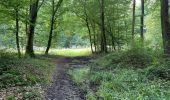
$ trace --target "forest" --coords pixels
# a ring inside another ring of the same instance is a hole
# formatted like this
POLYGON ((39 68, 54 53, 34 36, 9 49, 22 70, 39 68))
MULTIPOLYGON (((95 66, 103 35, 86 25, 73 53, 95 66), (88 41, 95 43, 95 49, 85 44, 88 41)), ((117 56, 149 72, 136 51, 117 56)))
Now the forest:
POLYGON ((169 9, 170 1, 168 0, 0 0, 0 100, 170 100, 170 13, 169 9))

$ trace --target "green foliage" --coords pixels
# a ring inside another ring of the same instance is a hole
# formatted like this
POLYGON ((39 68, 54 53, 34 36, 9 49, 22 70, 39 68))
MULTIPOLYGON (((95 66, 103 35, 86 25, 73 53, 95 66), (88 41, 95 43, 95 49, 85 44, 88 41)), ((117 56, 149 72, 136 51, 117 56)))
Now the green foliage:
POLYGON ((152 63, 152 59, 153 59, 151 52, 149 52, 149 50, 142 48, 135 48, 131 49, 126 52, 125 51, 121 58, 123 63, 126 65, 131 66, 138 68, 144 68, 150 64, 152 63))
POLYGON ((162 80, 156 81, 151 81, 145 78, 147 77, 143 75, 140 75, 140 71, 134 71, 130 69, 129 70, 125 69, 116 69, 116 71, 114 79, 110 81, 106 81, 102 83, 102 84, 99 88, 98 93, 97 91, 98 96, 104 99, 105 100, 111 100, 116 99, 114 100, 123 99, 127 99, 125 98, 132 100, 144 100, 142 99, 149 100, 155 100, 168 99, 170 95, 167 94, 170 92, 168 87, 169 83, 161 81, 162 80))
POLYGON ((48 83, 50 80, 52 70, 50 70, 54 68, 54 66, 46 59, 40 59, 22 58, 17 58, 17 55, 13 53, 9 53, 5 52, 6 53, 1 52, 0 55, 0 64, 1 62, 0 69, 0 88, 4 88, 18 86, 32 85, 38 83, 48 83))
POLYGON ((113 68, 117 67, 130 68, 128 67, 139 68, 144 68, 152 63, 155 58, 155 56, 152 51, 148 50, 150 49, 140 48, 131 48, 131 49, 124 51, 117 52, 111 53, 95 60, 93 60, 94 63, 98 65, 97 69, 109 69, 113 67, 113 68))
POLYGON ((14 96, 9 96, 5 98, 7 99, 5 100, 16 100, 14 96))
MULTIPOLYGON (((96 100, 96 98, 104 100, 158 100, 168 100, 170 97, 170 86, 169 88, 170 83, 169 76, 170 76, 169 67, 169 61, 167 57, 165 58, 158 54, 160 53, 153 54, 156 52, 146 48, 140 48, 136 47, 138 48, 133 48, 129 50, 118 52, 112 53, 102 57, 100 57, 92 61, 94 63, 89 66, 91 66, 91 70, 89 70, 89 72, 88 76, 83 76, 83 74, 81 78, 82 80, 80 81, 87 80, 85 81, 90 83, 85 84, 83 85, 87 85, 83 87, 90 87, 88 88, 87 89, 87 93, 86 98, 89 100, 96 100), (90 91, 93 90, 95 87, 95 91, 90 91)), ((79 72, 76 72, 72 73, 72 77, 78 73, 83 69, 79 69, 79 72)))
POLYGON ((93 92, 89 91, 86 96, 86 100, 97 100, 93 92))
MULTIPOLYGON (((70 70, 69 72, 69 76, 70 74, 72 78, 79 86, 84 86, 85 83, 86 85, 86 79, 88 76, 89 72, 89 68, 82 68, 84 69, 80 69, 70 70)), ((81 88, 83 89, 84 87, 81 88)))
POLYGON ((42 100, 42 98, 39 92, 40 91, 34 90, 27 92, 24 93, 23 98, 25 100, 34 100, 32 99, 37 100, 42 100))
POLYGON ((170 69, 169 64, 170 66, 170 62, 169 58, 166 57, 162 59, 161 60, 159 56, 159 60, 158 60, 146 69, 146 74, 148 78, 152 80, 156 79, 169 80, 170 80, 170 69))
POLYGON ((92 72, 92 75, 90 77, 90 81, 91 85, 100 85, 103 81, 107 81, 112 80, 113 76, 113 73, 109 72, 103 72, 105 71, 101 72, 92 72))

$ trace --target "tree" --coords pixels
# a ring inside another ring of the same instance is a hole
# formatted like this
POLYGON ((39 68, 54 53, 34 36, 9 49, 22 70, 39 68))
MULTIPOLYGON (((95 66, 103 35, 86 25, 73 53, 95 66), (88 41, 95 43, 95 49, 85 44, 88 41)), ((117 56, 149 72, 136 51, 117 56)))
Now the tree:
POLYGON ((141 34, 141 40, 143 44, 144 38, 144 0, 141 0, 141 28, 140 26, 141 34))
POLYGON ((56 6, 55 1, 56 0, 52 0, 52 7, 51 20, 50 29, 48 42, 47 47, 45 53, 46 54, 48 54, 49 50, 51 46, 52 39, 53 35, 54 26, 56 19, 56 14, 63 1, 64 0, 59 0, 56 6))
POLYGON ((34 56, 33 44, 35 29, 35 28, 37 17, 38 11, 42 5, 44 1, 45 0, 42 1, 40 5, 39 6, 39 1, 41 0, 30 0, 30 9, 29 16, 30 14, 29 18, 30 16, 29 21, 29 27, 27 35, 28 36, 27 40, 26 51, 26 55, 31 56, 29 57, 34 57, 35 55, 34 56))
POLYGON ((21 8, 22 8, 23 5, 21 4, 24 3, 18 0, 9 0, 5 2, 3 1, 1 1, 0 4, 5 7, 5 8, 9 10, 9 11, 5 13, 8 13, 9 16, 12 17, 15 15, 14 20, 13 18, 11 19, 15 21, 15 30, 14 28, 15 32, 16 46, 18 53, 18 57, 22 56, 21 55, 20 48, 19 33, 19 30, 20 26, 19 28, 20 14, 19 13, 21 8))
POLYGON ((87 3, 87 0, 83 1, 85 2, 81 1, 82 3, 84 12, 85 18, 83 18, 85 21, 88 31, 90 43, 92 53, 94 53, 92 39, 92 33, 90 28, 90 24, 89 21, 90 23, 89 19, 90 20, 87 13, 87 5, 86 7, 87 3))
POLYGON ((20 1, 19 3, 18 0, 17 1, 17 4, 15 8, 14 7, 15 11, 15 15, 16 25, 16 42, 18 54, 19 57, 21 57, 20 47, 19 38, 19 5, 20 1))
POLYGON ((133 18, 132 23, 132 38, 134 41, 135 28, 135 12, 136 4, 136 0, 133 0, 133 11, 132 20, 133 18))
POLYGON ((163 44, 164 54, 170 54, 170 27, 169 16, 168 11, 169 13, 169 5, 168 7, 169 1, 167 0, 161 0, 161 19, 162 33, 163 44))
POLYGON ((107 53, 107 44, 106 40, 105 27, 105 12, 104 7, 105 9, 105 5, 104 2, 105 4, 104 0, 101 0, 100 6, 102 7, 100 7, 101 11, 101 17, 100 15, 101 19, 101 52, 106 53, 107 53))

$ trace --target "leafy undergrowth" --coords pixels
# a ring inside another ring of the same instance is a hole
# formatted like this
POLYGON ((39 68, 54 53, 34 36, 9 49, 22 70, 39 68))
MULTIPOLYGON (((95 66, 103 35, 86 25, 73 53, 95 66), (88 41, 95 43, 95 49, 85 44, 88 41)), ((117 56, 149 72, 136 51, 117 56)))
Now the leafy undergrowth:
POLYGON ((0 53, 0 96, 1 98, 5 98, 11 100, 13 100, 21 98, 27 100, 37 99, 41 99, 42 85, 48 84, 51 80, 51 76, 55 67, 53 63, 49 61, 50 60, 44 57, 34 58, 18 58, 16 54, 15 53, 3 52, 4 53, 0 53), (40 92, 37 92, 38 91, 40 92))
POLYGON ((94 63, 90 65, 91 66, 86 68, 73 70, 70 74, 76 83, 82 87, 86 87, 84 88, 87 93, 86 98, 88 100, 142 100, 169 100, 170 98, 170 66, 169 68, 170 62, 169 58, 165 59, 158 54, 160 53, 152 53, 155 51, 150 51, 147 49, 132 49, 125 51, 112 53, 99 58, 92 61, 94 63))

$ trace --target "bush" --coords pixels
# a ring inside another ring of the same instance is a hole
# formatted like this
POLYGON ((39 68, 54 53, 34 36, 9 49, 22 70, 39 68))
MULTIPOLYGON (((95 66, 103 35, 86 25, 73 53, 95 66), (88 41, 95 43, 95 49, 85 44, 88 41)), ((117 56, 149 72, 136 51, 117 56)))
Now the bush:
POLYGON ((155 64, 154 64, 146 69, 146 75, 149 79, 154 80, 155 79, 170 80, 170 66, 169 68, 170 63, 169 60, 165 60, 164 58, 163 64, 161 60, 159 61, 155 64))
POLYGON ((151 64, 152 64, 153 60, 155 59, 155 55, 151 52, 153 51, 149 51, 149 49, 141 48, 132 48, 126 51, 117 52, 111 53, 102 57, 98 58, 99 59, 93 60, 93 61, 95 65, 93 66, 99 66, 97 67, 92 67, 92 69, 96 69, 96 68, 101 70, 106 69, 115 69, 117 67, 130 68, 128 67, 135 68, 145 68, 151 64))
POLYGON ((124 65, 133 66, 131 67, 138 68, 145 68, 153 62, 153 54, 146 49, 142 48, 135 48, 131 49, 123 53, 121 57, 122 61, 123 64, 124 62, 124 65))

